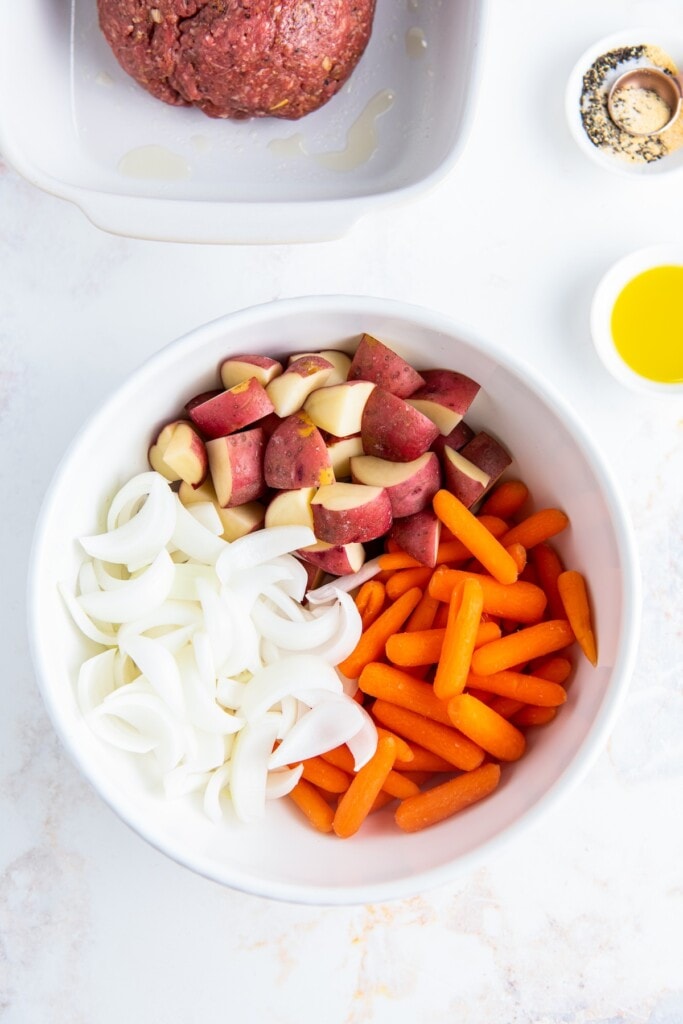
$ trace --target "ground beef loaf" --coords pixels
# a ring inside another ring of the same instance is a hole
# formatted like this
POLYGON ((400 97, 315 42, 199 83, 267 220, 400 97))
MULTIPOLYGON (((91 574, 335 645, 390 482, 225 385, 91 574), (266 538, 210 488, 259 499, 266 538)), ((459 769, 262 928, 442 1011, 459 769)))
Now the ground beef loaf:
POLYGON ((101 29, 123 69, 150 93, 169 104, 198 107, 209 116, 236 119, 267 116, 296 119, 320 107, 332 97, 350 75, 364 51, 370 36, 376 0, 160 0, 150 3, 139 0, 97 0, 101 29))

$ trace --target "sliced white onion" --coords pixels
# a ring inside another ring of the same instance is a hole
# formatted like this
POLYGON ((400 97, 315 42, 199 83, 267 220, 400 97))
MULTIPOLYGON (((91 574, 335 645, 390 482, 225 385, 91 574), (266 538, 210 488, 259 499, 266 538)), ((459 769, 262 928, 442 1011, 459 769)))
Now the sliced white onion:
POLYGON ((107 532, 79 538, 81 545, 90 556, 112 563, 140 566, 150 563, 172 537, 176 520, 175 497, 168 484, 159 473, 149 472, 134 477, 117 493, 109 511, 107 532), (135 515, 120 526, 113 525, 117 519, 117 510, 131 500, 144 497, 145 501, 135 515))
POLYGON ((211 776, 209 772, 200 772, 190 771, 184 762, 172 769, 163 776, 163 786, 166 797, 170 799, 176 799, 201 790, 206 786, 211 776))
POLYGON ((176 509, 176 520, 171 539, 174 546, 202 564, 214 566, 221 553, 228 549, 228 543, 201 524, 181 502, 177 495, 172 493, 176 509))
POLYGON ((108 696, 116 687, 115 664, 118 652, 113 647, 88 659, 80 665, 77 684, 77 698, 80 709, 86 716, 108 696))
POLYGON ((226 788, 229 782, 232 768, 231 763, 226 763, 214 770, 210 776, 203 795, 203 808, 205 813, 210 820, 217 823, 222 817, 222 809, 220 799, 222 791, 226 788))
POLYGON ((231 677, 222 675, 217 678, 216 693, 216 698, 219 703, 226 708, 233 711, 238 709, 243 698, 247 682, 241 682, 231 677))
POLYGON ((299 781, 303 772, 303 764, 300 764, 295 767, 275 770, 268 773, 266 784, 266 800, 278 799, 290 793, 299 781))
POLYGON ((269 585, 264 588, 262 597, 267 599, 281 611, 286 618, 292 621, 305 622, 312 618, 311 612, 306 609, 297 601, 290 597, 280 585, 269 585))
POLYGON ((362 724, 362 710, 357 702, 342 696, 319 703, 302 716, 287 734, 269 759, 268 766, 270 770, 301 761, 320 754, 349 741, 351 737, 358 733, 362 724))
POLYGON ((121 651, 129 656, 149 682, 154 691, 178 714, 183 716, 185 708, 183 693, 183 686, 178 665, 172 653, 161 643, 157 640, 142 636, 132 636, 119 642, 121 651))
POLYGON ((229 602, 221 599, 221 595, 202 579, 197 579, 197 595, 201 605, 204 622, 204 629, 209 639, 212 649, 214 664, 222 668, 233 648, 237 636, 236 619, 236 610, 234 606, 230 606, 229 602))
POLYGON ((357 572, 336 578, 332 582, 325 584, 320 587, 307 592, 306 597, 310 604, 326 603, 335 598, 335 591, 340 590, 350 592, 372 578, 380 572, 379 558, 375 558, 365 562, 357 572))
POLYGON ((315 542, 315 537, 310 527, 300 526, 275 526, 264 530, 255 531, 240 538, 227 545, 216 563, 216 570, 222 582, 226 583, 234 572, 268 562, 279 556, 315 542))
POLYGON ((262 664, 259 654, 259 635, 250 616, 241 605, 238 596, 230 592, 227 588, 223 587, 221 591, 220 599, 230 615, 233 626, 232 646, 226 658, 222 660, 216 659, 218 670, 221 674, 232 676, 239 676, 243 671, 253 672, 260 668, 262 664))
POLYGON ((124 585, 114 590, 89 593, 80 595, 77 600, 87 615, 104 622, 113 623, 121 623, 131 621, 151 612, 168 597, 173 582, 174 568, 171 558, 166 550, 162 549, 147 569, 140 575, 127 580, 124 585))
POLYGON ((352 701, 361 712, 361 725, 358 731, 346 740, 347 745, 354 757, 354 762, 356 771, 369 761, 375 752, 378 738, 376 728, 372 719, 365 709, 355 701, 352 701))
POLYGON ((339 605, 335 604, 326 611, 325 615, 316 618, 311 617, 306 621, 292 621, 284 618, 262 601, 257 601, 252 611, 252 618, 259 632, 283 650, 296 651, 308 651, 328 642, 336 633, 339 622, 339 605))
POLYGON ((229 757, 232 747, 233 735, 226 736, 218 733, 188 728, 188 747, 184 762, 188 771, 193 773, 210 772, 224 764, 229 757))
POLYGON ((218 592, 218 584, 213 567, 190 561, 183 563, 174 562, 174 573, 173 584, 168 598, 172 600, 193 602, 198 600, 197 587, 197 582, 201 580, 218 592))
POLYGON ((201 621, 201 609, 195 602, 168 599, 146 615, 122 624, 119 628, 118 635, 120 640, 136 635, 143 634, 160 627, 169 628, 180 626, 197 626, 201 621))
POLYGON ((281 717, 280 725, 277 736, 280 741, 295 724, 299 718, 300 712, 302 706, 297 698, 289 696, 282 699, 278 706, 281 717))
MULTIPOLYGON (((111 693, 90 715, 91 722, 99 727, 103 726, 106 718, 110 728, 122 723, 138 735, 138 750, 153 750, 163 772, 167 771, 176 766, 181 759, 185 750, 186 742, 183 729, 165 703, 156 693, 142 692, 134 683, 111 693)), ((128 750, 137 749, 123 743, 119 736, 119 743, 110 737, 109 742, 128 750)))
POLYGON ((194 516, 201 525, 215 535, 220 537, 223 532, 223 525, 217 510, 213 502, 209 501, 195 502, 186 507, 190 514, 194 516))
POLYGON ((284 554, 272 560, 270 565, 281 566, 289 570, 291 577, 284 578, 280 584, 281 589, 291 597, 300 603, 303 602, 309 578, 307 570, 301 560, 291 554, 284 554))
MULTIPOLYGON (((355 649, 362 632, 362 619, 353 598, 347 592, 337 591, 338 611, 338 628, 329 641, 311 649, 309 653, 316 655, 332 665, 337 665, 342 661, 355 649)), ((318 605, 315 610, 324 609, 325 605, 318 605)))
POLYGON ((246 688, 244 698, 239 709, 241 715, 248 721, 258 718, 287 696, 297 696, 303 691, 313 688, 328 690, 332 694, 342 693, 342 685, 334 669, 316 657, 306 654, 287 655, 277 662, 266 666, 255 673, 246 688))
POLYGON ((249 723, 238 733, 234 743, 231 762, 230 787, 231 798, 236 815, 241 821, 250 822, 262 818, 265 812, 266 790, 268 771, 267 765, 279 727, 279 715, 268 713, 249 723))
POLYGON ((79 594, 87 593, 101 589, 97 579, 93 559, 86 559, 79 568, 77 585, 79 594))
POLYGON ((206 732, 224 735, 238 731, 244 723, 244 719, 227 711, 216 702, 215 698, 210 695, 199 671, 193 647, 188 645, 175 655, 182 680, 184 698, 188 717, 194 726, 206 732))
POLYGON ((75 624, 83 635, 94 642, 103 646, 115 646, 117 642, 117 636, 115 631, 104 624, 100 625, 92 621, 91 617, 85 612, 80 602, 85 595, 75 596, 71 590, 64 583, 60 582, 57 588, 75 624))
POLYGON ((121 565, 116 566, 119 570, 119 575, 110 571, 102 560, 98 558, 93 558, 91 563, 93 568, 93 572, 97 583, 97 589, 106 590, 116 589, 126 583, 129 577, 128 575, 124 576, 120 574, 121 565))
POLYGON ((293 577, 286 567, 271 563, 256 566, 250 570, 241 570, 232 575, 228 584, 220 584, 223 592, 228 591, 238 596, 241 606, 249 613, 255 601, 269 588, 277 589, 285 595, 287 585, 292 583, 293 577))

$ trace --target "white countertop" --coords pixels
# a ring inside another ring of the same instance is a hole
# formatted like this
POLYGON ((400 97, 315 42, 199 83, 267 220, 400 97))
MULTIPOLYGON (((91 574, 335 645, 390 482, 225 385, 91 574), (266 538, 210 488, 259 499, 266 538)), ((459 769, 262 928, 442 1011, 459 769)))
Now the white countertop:
POLYGON ((101 233, 72 205, 36 190, 0 161, 0 425, 2 443, 5 656, 0 744, 0 1019, 8 1024, 151 1024, 155 1022, 325 1024, 458 1021, 462 1024, 680 1024, 683 1020, 683 825, 683 689, 683 400, 645 398, 622 390, 603 370, 591 347, 587 317, 593 288, 609 264, 633 248, 678 239, 683 221, 683 191, 679 174, 649 182, 612 175, 586 161, 569 135, 563 114, 564 84, 575 59, 595 40, 635 24, 659 29, 661 41, 681 17, 679 0, 492 1, 478 111, 465 154, 446 181, 413 204, 367 217, 343 240, 300 247, 205 247, 133 241, 101 233), (560 386, 605 450, 631 512, 643 562, 644 610, 640 655, 623 711, 606 749, 585 781, 556 810, 491 863, 447 887, 402 902, 351 908, 313 908, 274 903, 220 888, 169 861, 128 830, 79 776, 60 746, 43 709, 30 663, 25 624, 25 578, 34 519, 56 462, 84 418, 145 357, 186 330, 227 311, 278 297, 326 292, 378 294, 438 308, 520 355, 560 386))

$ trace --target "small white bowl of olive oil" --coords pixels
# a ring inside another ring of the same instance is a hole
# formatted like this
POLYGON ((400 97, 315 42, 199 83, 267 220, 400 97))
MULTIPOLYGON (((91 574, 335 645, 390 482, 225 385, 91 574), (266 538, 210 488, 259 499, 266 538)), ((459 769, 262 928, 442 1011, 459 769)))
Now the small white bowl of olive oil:
POLYGON ((641 392, 683 395, 683 245, 668 244, 649 247, 629 254, 613 265, 601 279, 594 296, 591 311, 591 331, 597 351, 606 368, 623 384, 641 392))

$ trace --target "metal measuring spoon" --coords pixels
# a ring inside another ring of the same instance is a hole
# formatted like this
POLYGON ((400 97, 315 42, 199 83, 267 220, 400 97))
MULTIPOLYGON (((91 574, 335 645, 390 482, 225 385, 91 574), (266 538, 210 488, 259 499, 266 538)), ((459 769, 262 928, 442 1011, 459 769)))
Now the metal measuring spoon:
POLYGON ((634 136, 647 137, 660 134, 672 126, 679 116, 683 99, 683 75, 674 76, 658 69, 640 67, 625 72, 616 79, 610 88, 607 99, 608 110, 612 120, 620 129, 634 136), (671 116, 664 124, 648 131, 638 131, 624 121, 617 107, 616 102, 620 94, 628 88, 637 88, 650 90, 656 93, 668 108, 671 116))

